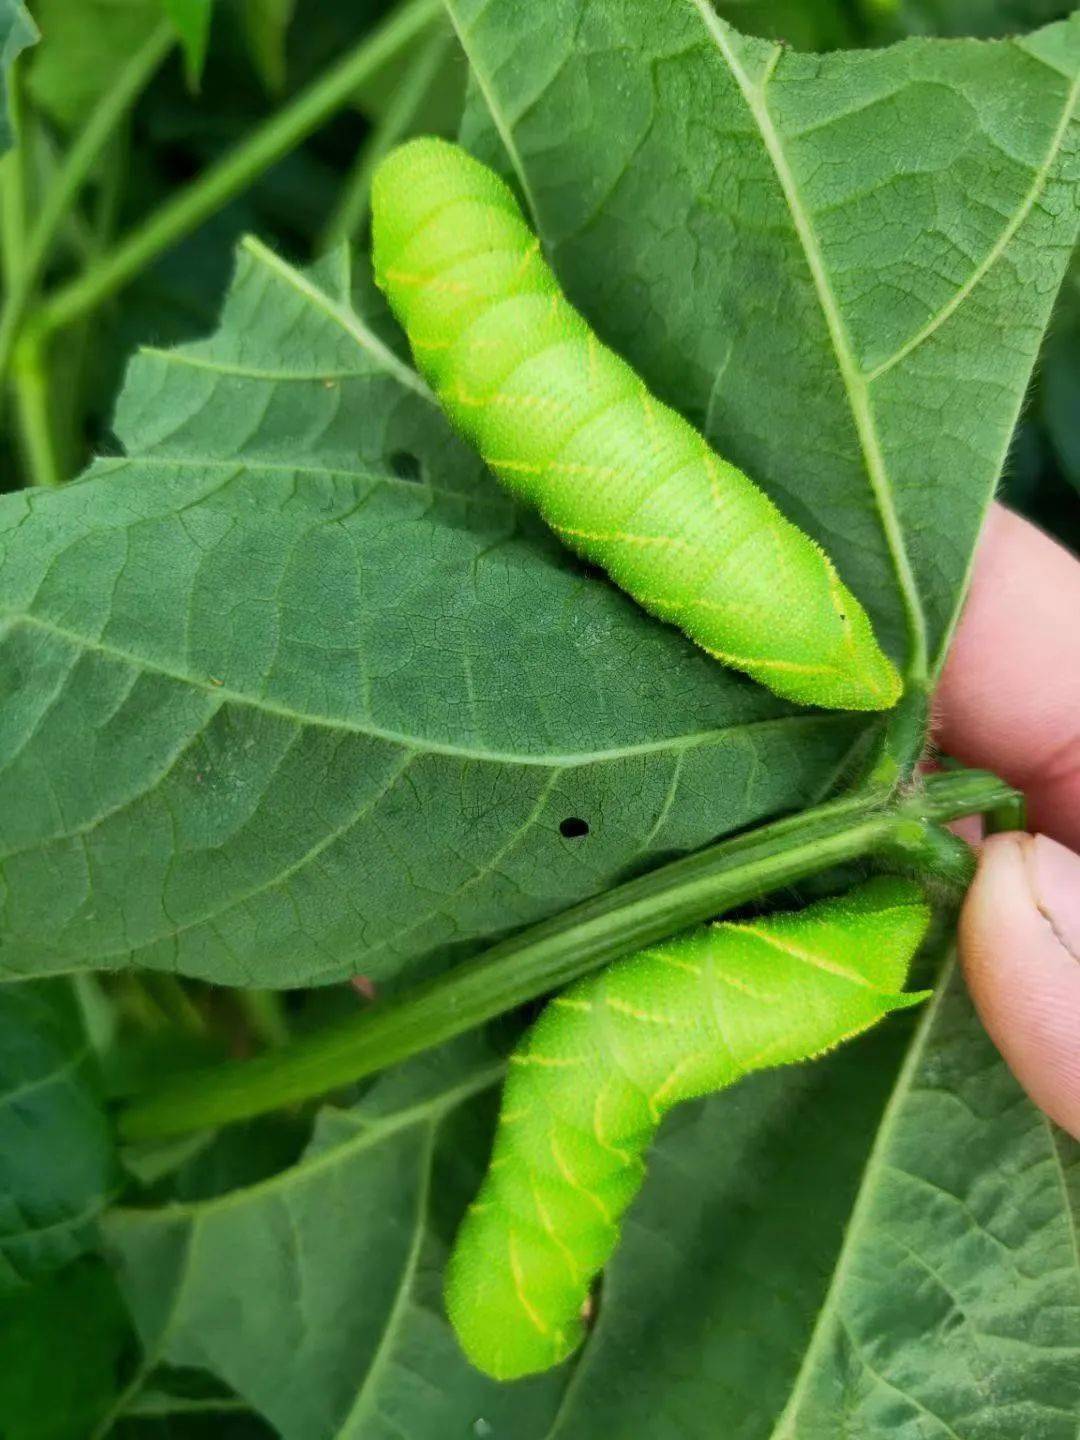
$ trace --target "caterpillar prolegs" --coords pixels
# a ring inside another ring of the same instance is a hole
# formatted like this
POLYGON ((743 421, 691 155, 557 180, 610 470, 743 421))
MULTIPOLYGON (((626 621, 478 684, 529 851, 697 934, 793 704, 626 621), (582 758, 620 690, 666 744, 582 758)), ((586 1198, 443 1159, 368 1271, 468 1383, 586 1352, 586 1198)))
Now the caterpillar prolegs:
POLYGON ((372 201, 375 277, 408 335, 416 361, 456 426, 474 443, 503 484, 537 507, 561 539, 605 571, 647 610, 679 627, 706 651, 791 701, 830 708, 872 711, 893 707, 903 689, 897 671, 877 643, 868 617, 819 545, 792 524, 747 476, 719 456, 685 419, 653 397, 632 368, 597 339, 582 316, 569 305, 508 187, 495 173, 450 143, 419 138, 390 153, 375 175, 372 201))
POLYGON ((930 912, 919 887, 909 880, 881 877, 840 898, 746 923, 718 922, 644 951, 576 984, 550 1004, 512 1057, 488 1175, 459 1232, 447 1273, 445 1294, 449 1317, 472 1364, 503 1381, 546 1369, 570 1355, 583 1338, 582 1309, 592 1282, 617 1245, 621 1218, 645 1178, 644 1155, 663 1116, 678 1102, 724 1088, 752 1071, 813 1058, 873 1026, 888 1013, 920 1003, 925 994, 901 994, 911 960, 926 931, 930 912))

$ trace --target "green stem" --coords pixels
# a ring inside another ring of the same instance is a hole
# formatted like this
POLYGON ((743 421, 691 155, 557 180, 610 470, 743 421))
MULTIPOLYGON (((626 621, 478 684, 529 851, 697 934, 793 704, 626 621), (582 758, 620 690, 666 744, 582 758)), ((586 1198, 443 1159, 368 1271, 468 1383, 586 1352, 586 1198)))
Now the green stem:
POLYGON ((952 774, 932 777, 924 791, 889 809, 877 791, 842 799, 723 842, 615 889, 515 936, 446 974, 276 1052, 192 1074, 133 1101, 119 1114, 120 1133, 126 1141, 156 1138, 248 1117, 320 1095, 444 1042, 534 998, 561 987, 598 966, 718 914, 840 864, 888 850, 914 824, 944 820, 1000 804, 1014 792, 990 775, 952 774))
POLYGON ((1017 800, 1019 793, 992 773, 978 770, 946 771, 927 777, 923 789, 903 803, 900 811, 910 817, 913 813, 925 821, 944 824, 972 815, 980 815, 1017 800))
POLYGON ((184 238, 303 141, 349 100, 361 84, 430 25, 441 10, 440 0, 409 0, 348 54, 192 184, 167 201, 111 252, 48 300, 31 321, 43 335, 64 327, 99 306, 166 250, 184 238))
POLYGON ((11 70, 9 78, 9 104, 14 143, 2 163, 2 211, 0 215, 2 230, 2 254, 5 289, 11 288, 24 264, 27 222, 27 206, 26 159, 23 146, 24 132, 20 66, 16 63, 11 70))
POLYGON ((8 284, 0 321, 0 383, 8 371, 26 310, 35 297, 58 232, 108 142, 175 42, 175 33, 170 25, 161 25, 125 65, 89 117, 69 149, 43 201, 39 215, 27 237, 17 270, 8 284))
POLYGON ((175 1028, 195 1037, 204 1038, 208 1035, 208 1027, 205 1019, 178 978, 170 973, 146 974, 144 982, 148 991, 162 1013, 175 1028))
POLYGON ((873 786, 891 791, 909 782, 925 750, 928 727, 929 697, 925 685, 908 682, 901 700, 887 718, 881 742, 871 764, 868 781, 873 786))
POLYGON ((20 439, 29 481, 34 486, 55 487, 62 483, 63 477, 55 446, 47 353, 39 338, 28 333, 20 341, 15 353, 13 374, 20 439))
POLYGON ((324 228, 318 248, 325 251, 358 235, 367 219, 373 174, 380 161, 408 132, 423 101, 449 50, 452 35, 441 28, 418 52, 400 83, 382 121, 359 149, 354 165, 344 184, 341 195, 324 228))
POLYGON ((237 1001, 252 1035, 265 1046, 275 1048, 287 1044, 291 1035, 279 992, 268 990, 242 990, 237 993, 237 1001))
POLYGON ((1027 804, 1024 797, 1018 794, 994 808, 987 811, 985 817, 985 833, 989 835, 1013 832, 1025 832, 1028 828, 1027 804))

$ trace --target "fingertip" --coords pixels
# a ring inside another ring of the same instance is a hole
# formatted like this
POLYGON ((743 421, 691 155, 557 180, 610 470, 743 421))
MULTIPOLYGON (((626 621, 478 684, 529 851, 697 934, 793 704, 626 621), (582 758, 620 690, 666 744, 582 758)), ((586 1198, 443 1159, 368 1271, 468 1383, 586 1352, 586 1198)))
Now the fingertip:
POLYGON ((1056 1122, 1080 1139, 1080 857, 1046 837, 1009 834, 990 837, 983 848, 978 874, 965 903, 960 926, 961 957, 975 1005, 986 1028, 1026 1092, 1056 1122))

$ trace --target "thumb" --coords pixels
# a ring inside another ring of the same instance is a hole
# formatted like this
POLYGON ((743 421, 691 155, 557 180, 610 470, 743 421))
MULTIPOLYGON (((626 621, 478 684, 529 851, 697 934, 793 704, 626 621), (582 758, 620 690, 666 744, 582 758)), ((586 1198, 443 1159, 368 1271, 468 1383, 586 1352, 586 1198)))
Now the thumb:
POLYGON ((983 849, 978 874, 966 900, 960 927, 960 949, 968 983, 981 1019, 1013 1072, 1036 1104, 1061 1126, 1080 1139, 1080 857, 1047 837, 1012 834, 989 837, 983 849))

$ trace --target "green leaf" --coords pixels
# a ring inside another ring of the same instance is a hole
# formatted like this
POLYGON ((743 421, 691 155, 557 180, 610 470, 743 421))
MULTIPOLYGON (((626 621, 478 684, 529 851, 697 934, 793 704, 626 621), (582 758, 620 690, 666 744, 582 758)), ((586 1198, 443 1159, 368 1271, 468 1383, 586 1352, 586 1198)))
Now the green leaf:
POLYGON ((0 1427, 5 1440, 86 1440, 116 1394, 121 1357, 130 1339, 130 1327, 111 1273, 99 1260, 85 1260, 61 1271, 33 1289, 0 1299, 0 1351, 6 1363, 0 1364, 0 1427))
POLYGON ((20 0, 0 0, 0 155, 9 148, 14 139, 8 90, 8 74, 18 55, 38 39, 38 33, 33 21, 20 0))
MULTIPOLYGON (((446 1435, 511 1436, 516 1440, 586 1440, 611 1434, 635 1435, 635 1419, 646 1412, 657 1440, 714 1435, 715 1405, 726 1423, 780 1404, 810 1334, 905 1031, 901 1024, 820 1065, 776 1072, 674 1116, 650 1157, 650 1178, 626 1225, 623 1243, 606 1280, 600 1322, 581 1365, 512 1387, 496 1386, 466 1366, 442 1313, 441 1272, 449 1239, 480 1178, 501 1071, 468 1046, 439 1053, 385 1076, 354 1111, 325 1111, 307 1157, 271 1181, 199 1204, 112 1213, 106 1227, 149 1361, 205 1365, 269 1418, 286 1439, 443 1440, 446 1435), (228 1323, 230 1314, 262 1315, 258 1329, 228 1323)), ((731 1428, 740 1440, 763 1431, 731 1428)))
POLYGON ((252 60, 267 89, 272 93, 279 93, 284 89, 286 80, 286 38, 296 7, 296 0, 242 0, 240 11, 241 23, 252 60))
POLYGON ((1080 16, 1019 41, 1000 43, 917 41, 882 51, 806 56, 736 33, 702 0, 660 7, 640 0, 607 8, 573 0, 538 11, 525 0, 447 0, 486 112, 467 127, 466 137, 486 150, 501 146, 566 286, 603 335, 824 545, 875 618, 883 643, 936 671, 944 657, 980 525, 992 496, 1077 226, 1080 16))
POLYGON ((43 37, 28 66, 27 85, 34 103, 59 125, 74 131, 112 85, 134 53, 144 45, 161 20, 161 0, 35 0, 34 13, 43 37))
POLYGON ((839 1415, 851 1435, 910 1437, 961 1435, 998 1440, 1037 1435, 1046 1440, 1074 1440, 1080 1399, 1080 1146, 1060 1132, 1023 1097, 972 1012, 958 974, 942 989, 907 1060, 867 1166, 829 1293, 773 1440, 825 1440, 835 1435, 839 1415))
POLYGON ((213 0, 160 0, 180 39, 184 50, 188 82, 192 89, 198 88, 206 58, 212 14, 213 0))
POLYGON ((91 1058, 69 983, 59 981, 0 988, 0 1296, 78 1255, 92 1243, 95 1219, 117 1186, 111 1134, 92 1073, 91 1058))
POLYGON ((496 1077, 483 1069, 447 1074, 447 1054, 387 1076, 355 1112, 326 1111, 308 1156, 273 1180, 204 1203, 112 1214, 107 1230, 148 1357, 210 1369, 269 1419, 287 1440, 379 1440, 467 1435, 476 1419, 518 1440, 595 1440, 637 1433, 641 1415, 649 1415, 649 1440, 835 1440, 840 1433, 858 1439, 1073 1440, 1080 1398, 1080 1147, 1062 1136, 1026 1101, 991 1047, 956 980, 926 1016, 894 1085, 902 1023, 817 1064, 768 1074, 714 1099, 676 1111, 650 1156, 650 1180, 626 1220, 623 1242, 605 1278, 598 1323, 579 1362, 526 1385, 493 1387, 462 1363, 442 1316, 438 1275, 458 1213, 473 1191, 490 1124, 490 1104, 467 1097, 496 1077))
POLYGON ((674 1155, 666 1138, 652 1161, 650 1186, 627 1222, 628 1238, 607 1278, 600 1324, 575 1378, 573 1396, 550 1440, 595 1440, 634 1432, 634 1416, 650 1415, 650 1440, 833 1440, 956 1440, 1073 1440, 1080 1403, 1080 1261, 1080 1147, 1056 1132, 1022 1095, 980 1027, 958 980, 946 987, 923 1023, 896 1082, 868 1162, 863 1153, 889 1073, 868 1045, 805 1072, 806 1096, 794 1105, 778 1074, 775 1108, 744 1129, 720 1098, 716 1127, 706 1130, 707 1109, 674 1155), (870 1086, 859 1113, 860 1088, 870 1086))
POLYGON ((649 1156, 649 1179, 627 1217, 619 1249, 603 1280, 598 1323, 578 1364, 558 1420, 544 1440, 600 1440, 612 1436, 637 1436, 639 1416, 649 1416, 648 1440, 766 1440, 796 1376, 829 1282, 863 1165, 910 1027, 903 1021, 819 1063, 765 1073, 709 1100, 674 1111, 649 1156))
POLYGON ((86 481, 57 494, 23 493, 0 501, 0 854, 6 891, 0 970, 10 975, 134 962, 234 984, 288 986, 364 972, 377 982, 454 958, 450 950, 561 909, 638 868, 821 795, 867 729, 851 717, 796 713, 720 667, 579 566, 542 528, 502 496, 417 382, 353 309, 343 254, 306 275, 249 242, 217 337, 170 352, 145 351, 134 364, 115 422, 128 458, 102 462, 86 481), (569 816, 587 821, 588 837, 565 838, 558 827, 569 816))
POLYGON ((476 1182, 502 1065, 471 1044, 438 1054, 383 1079, 353 1111, 325 1111, 305 1157, 275 1178, 217 1199, 151 1211, 118 1210, 107 1222, 107 1239, 119 1260, 123 1285, 149 1364, 168 1363, 206 1368, 269 1419, 285 1440, 409 1436, 411 1440, 487 1434, 541 1440, 554 1417, 566 1377, 548 1376, 509 1391, 470 1370, 441 1314, 441 1268, 449 1237, 476 1182))

